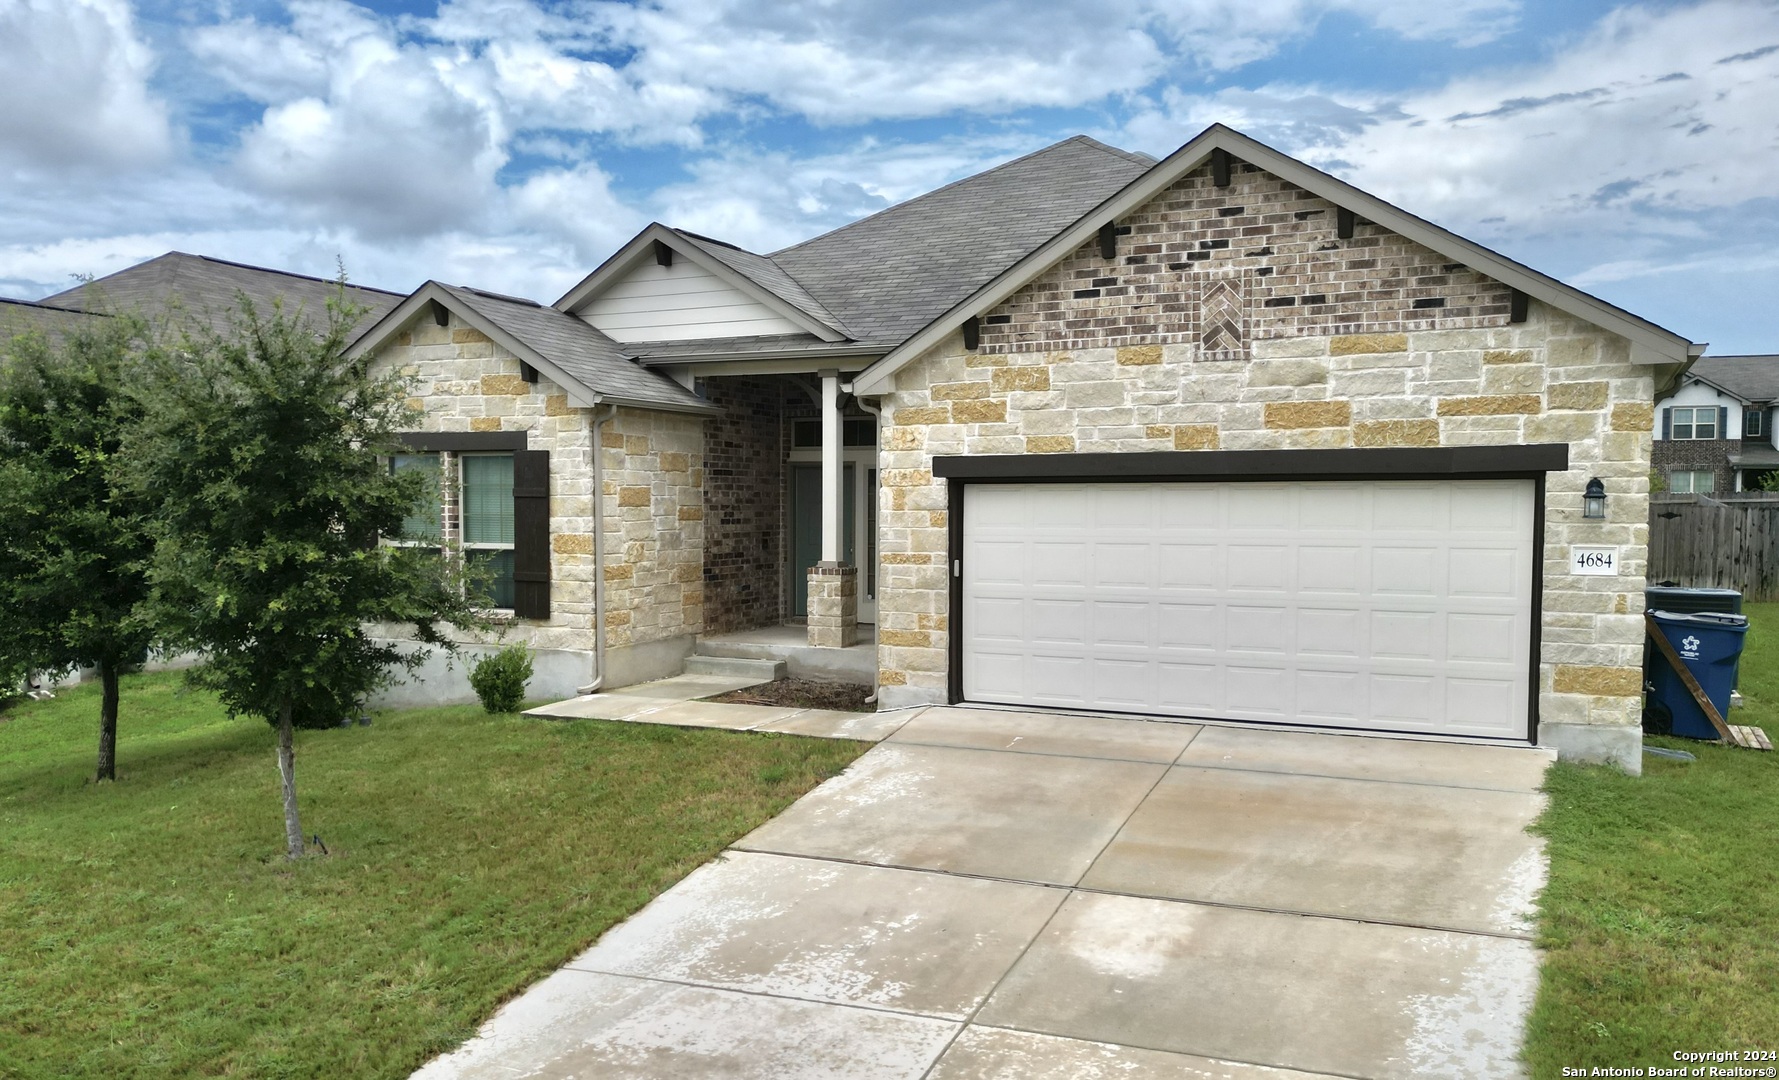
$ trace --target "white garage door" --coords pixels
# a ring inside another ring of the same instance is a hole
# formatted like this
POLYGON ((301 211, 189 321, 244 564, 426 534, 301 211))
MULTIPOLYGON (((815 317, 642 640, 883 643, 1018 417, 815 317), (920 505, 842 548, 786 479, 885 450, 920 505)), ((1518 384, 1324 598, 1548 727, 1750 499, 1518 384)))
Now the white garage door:
POLYGON ((1535 485, 1521 480, 1068 484, 975 484, 965 487, 962 641, 964 697, 971 701, 1476 737, 1527 738, 1535 485))

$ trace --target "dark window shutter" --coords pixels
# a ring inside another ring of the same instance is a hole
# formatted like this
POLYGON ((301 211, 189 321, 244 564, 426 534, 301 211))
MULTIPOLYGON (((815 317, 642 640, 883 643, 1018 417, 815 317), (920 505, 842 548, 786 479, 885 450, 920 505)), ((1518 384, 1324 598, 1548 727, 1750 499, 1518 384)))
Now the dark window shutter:
POLYGON ((1727 406, 1719 406, 1719 420, 1717 434, 1717 438, 1722 439, 1726 439, 1730 438, 1727 425, 1728 410, 1727 406))
POLYGON ((1665 441, 1671 440, 1672 424, 1672 408, 1666 408, 1662 412, 1661 438, 1665 441))
POLYGON ((548 619, 551 612, 550 579, 550 557, 549 452, 541 450, 514 451, 513 492, 514 508, 514 613, 519 618, 548 619))

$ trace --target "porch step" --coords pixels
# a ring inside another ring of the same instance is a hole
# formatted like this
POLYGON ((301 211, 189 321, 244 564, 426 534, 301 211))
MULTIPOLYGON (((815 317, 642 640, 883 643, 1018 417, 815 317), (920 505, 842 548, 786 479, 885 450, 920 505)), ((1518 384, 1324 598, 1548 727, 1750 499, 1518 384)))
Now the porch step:
POLYGON ((719 675, 742 677, 757 677, 762 683, 785 678, 788 664, 783 660, 704 655, 700 654, 688 657, 685 668, 687 674, 719 675))

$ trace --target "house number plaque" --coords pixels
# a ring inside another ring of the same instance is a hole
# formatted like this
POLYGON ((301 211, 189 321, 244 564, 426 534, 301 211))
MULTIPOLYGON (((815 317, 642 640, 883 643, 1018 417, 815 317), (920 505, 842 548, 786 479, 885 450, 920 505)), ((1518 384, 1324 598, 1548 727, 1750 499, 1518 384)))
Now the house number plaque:
POLYGON ((1615 546, 1574 546, 1571 550, 1571 571, 1572 575, 1593 576, 1616 576, 1619 572, 1619 548, 1615 546))

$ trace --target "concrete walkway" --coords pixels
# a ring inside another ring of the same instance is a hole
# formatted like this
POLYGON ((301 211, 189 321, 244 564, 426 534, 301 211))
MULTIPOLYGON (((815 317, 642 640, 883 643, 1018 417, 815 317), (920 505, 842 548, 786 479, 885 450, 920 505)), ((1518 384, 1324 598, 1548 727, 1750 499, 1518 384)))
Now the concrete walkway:
POLYGON ((421 1070, 423 1078, 668 1077, 1212 1080, 1303 1080, 1310 1077, 1511 1077, 1538 970, 1528 919, 1545 867, 1539 843, 1523 831, 1543 805, 1536 789, 1551 758, 1546 751, 937 707, 914 716, 856 763, 694 873, 504 1009, 470 1043, 421 1070))

